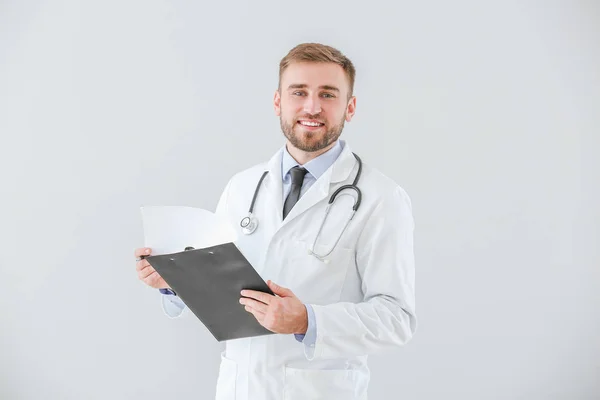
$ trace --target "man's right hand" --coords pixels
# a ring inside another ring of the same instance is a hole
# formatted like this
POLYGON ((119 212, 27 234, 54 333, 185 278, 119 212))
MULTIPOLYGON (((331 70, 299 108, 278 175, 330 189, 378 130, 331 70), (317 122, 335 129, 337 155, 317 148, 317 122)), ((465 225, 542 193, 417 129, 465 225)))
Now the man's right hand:
MULTIPOLYGON (((153 288, 159 289, 164 288, 171 288, 165 281, 158 273, 150 264, 146 259, 142 259, 136 262, 136 269, 139 279, 141 280, 147 285, 153 288)), ((139 248, 135 250, 135 255, 136 259, 142 256, 151 256, 151 248, 139 248)))

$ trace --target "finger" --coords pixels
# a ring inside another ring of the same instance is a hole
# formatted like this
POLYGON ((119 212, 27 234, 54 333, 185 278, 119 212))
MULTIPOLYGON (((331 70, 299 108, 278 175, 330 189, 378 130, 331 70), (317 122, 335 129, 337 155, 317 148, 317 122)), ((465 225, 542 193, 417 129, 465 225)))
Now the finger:
POLYGON ((137 262, 136 263, 136 269, 138 272, 151 265, 150 264, 147 260, 141 260, 137 262))
POLYGON ((145 279, 157 271, 152 267, 150 266, 146 268, 139 272, 139 275, 141 279, 145 279))
POLYGON ((283 297, 290 297, 294 296, 293 292, 289 289, 278 285, 273 282, 274 281, 268 280, 267 284, 275 294, 276 294, 283 297))
POLYGON ((152 287, 156 287, 160 283, 164 284, 166 283, 158 273, 159 272, 154 271, 144 279, 143 278, 143 282, 152 287))
POLYGON ((261 302, 252 299, 246 298, 240 298, 240 303, 245 305, 246 306, 251 308, 264 314, 265 313, 267 312, 268 306, 265 304, 261 302))
POLYGON ((271 301, 273 297, 272 295, 265 293, 257 291, 251 290, 242 290, 240 295, 260 301, 268 305, 271 301))
POLYGON ((134 256, 137 258, 143 256, 147 256, 151 254, 151 249, 149 248, 137 248, 136 250, 135 248, 134 256))

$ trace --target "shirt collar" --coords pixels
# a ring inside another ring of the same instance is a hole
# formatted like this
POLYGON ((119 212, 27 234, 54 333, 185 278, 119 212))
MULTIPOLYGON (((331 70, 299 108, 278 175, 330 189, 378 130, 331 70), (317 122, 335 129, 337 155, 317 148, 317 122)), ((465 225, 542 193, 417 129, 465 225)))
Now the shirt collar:
MULTIPOLYGON (((326 152, 311 160, 302 166, 317 180, 321 176, 330 168, 343 150, 343 141, 337 140, 334 146, 326 152)), ((300 164, 289 154, 286 146, 284 146, 282 160, 282 176, 284 180, 290 169, 300 164)))

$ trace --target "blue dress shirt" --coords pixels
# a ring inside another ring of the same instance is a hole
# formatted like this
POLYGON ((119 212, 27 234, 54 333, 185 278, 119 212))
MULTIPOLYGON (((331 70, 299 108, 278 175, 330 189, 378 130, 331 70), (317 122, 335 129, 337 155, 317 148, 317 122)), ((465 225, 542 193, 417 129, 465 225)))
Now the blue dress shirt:
MULTIPOLYGON (((309 172, 305 174, 300 195, 301 197, 314 183, 318 179, 332 166, 343 150, 343 142, 338 140, 331 149, 301 166, 309 172)), ((281 167, 283 182, 283 204, 291 189, 291 175, 289 171, 295 166, 300 165, 289 153, 286 146, 283 151, 281 167)), ((315 346, 317 327, 313 309, 309 304, 305 304, 308 316, 308 326, 306 334, 296 334, 295 339, 309 346, 315 346)), ((171 290, 161 289, 160 292, 165 295, 170 295, 170 299, 172 303, 181 309, 185 307, 182 302, 171 290)))

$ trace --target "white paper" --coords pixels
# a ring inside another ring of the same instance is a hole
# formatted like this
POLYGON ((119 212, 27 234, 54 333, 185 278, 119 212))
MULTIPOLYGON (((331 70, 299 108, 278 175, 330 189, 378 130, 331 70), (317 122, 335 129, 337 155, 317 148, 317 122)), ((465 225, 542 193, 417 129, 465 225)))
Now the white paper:
POLYGON ((181 206, 143 206, 141 210, 144 235, 144 247, 152 248, 152 255, 157 255, 175 253, 183 251, 186 247, 190 246, 196 249, 209 247, 237 241, 237 233, 227 221, 210 211, 198 208, 181 206))

